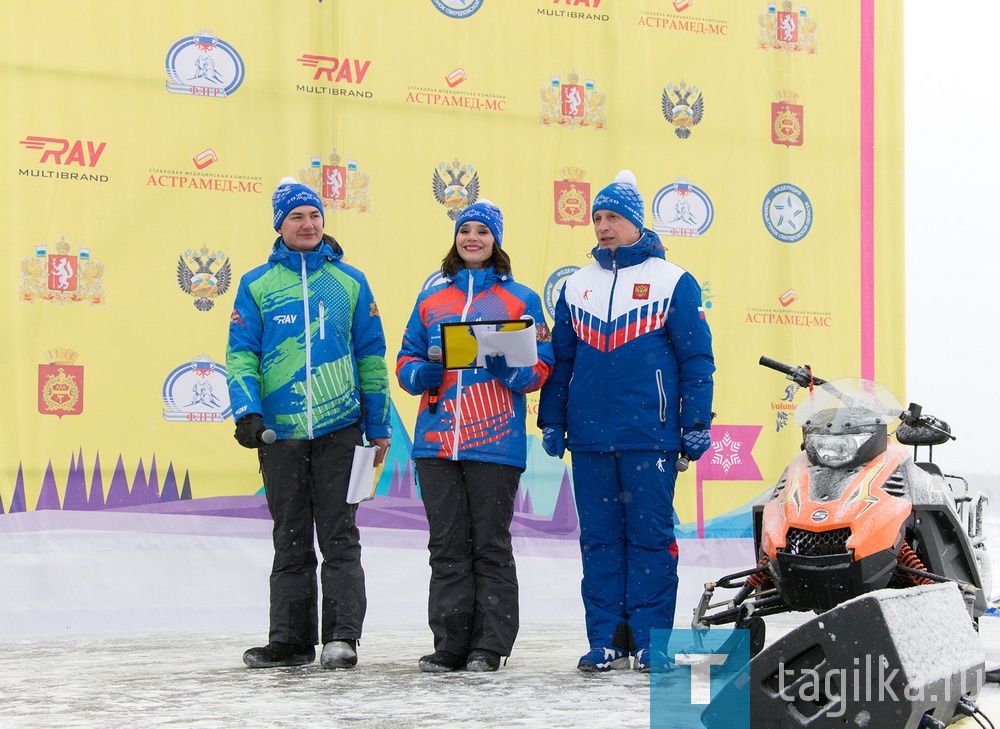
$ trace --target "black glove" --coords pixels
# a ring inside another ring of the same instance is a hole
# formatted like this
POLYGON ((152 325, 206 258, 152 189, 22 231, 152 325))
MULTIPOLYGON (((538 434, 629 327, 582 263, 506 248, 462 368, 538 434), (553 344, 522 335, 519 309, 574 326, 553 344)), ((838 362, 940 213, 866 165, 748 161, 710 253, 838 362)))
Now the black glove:
POLYGON ((257 413, 248 413, 240 418, 236 423, 235 438, 242 446, 246 448, 255 449, 262 445, 261 436, 265 429, 263 419, 261 415, 257 413))

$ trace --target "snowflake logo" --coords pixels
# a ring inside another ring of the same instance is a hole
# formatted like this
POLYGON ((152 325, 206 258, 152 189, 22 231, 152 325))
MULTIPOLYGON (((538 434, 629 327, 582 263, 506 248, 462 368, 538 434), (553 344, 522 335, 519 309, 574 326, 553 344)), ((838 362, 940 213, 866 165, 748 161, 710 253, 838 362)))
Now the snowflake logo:
POLYGON ((733 466, 743 464, 739 454, 742 446, 742 441, 735 441, 731 438, 730 433, 726 431, 721 441, 712 443, 713 453, 711 463, 713 465, 720 465, 727 475, 733 466))

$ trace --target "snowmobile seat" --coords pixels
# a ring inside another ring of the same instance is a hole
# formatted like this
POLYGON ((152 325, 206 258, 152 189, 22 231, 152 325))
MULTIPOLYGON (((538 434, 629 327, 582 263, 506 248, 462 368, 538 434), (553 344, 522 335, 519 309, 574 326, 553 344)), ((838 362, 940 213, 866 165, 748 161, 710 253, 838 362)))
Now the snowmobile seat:
POLYGON ((929 428, 922 425, 915 426, 905 422, 901 423, 895 431, 896 438, 899 443, 910 446, 932 446, 947 443, 950 439, 951 428, 945 421, 934 418, 933 423, 936 429, 929 428))

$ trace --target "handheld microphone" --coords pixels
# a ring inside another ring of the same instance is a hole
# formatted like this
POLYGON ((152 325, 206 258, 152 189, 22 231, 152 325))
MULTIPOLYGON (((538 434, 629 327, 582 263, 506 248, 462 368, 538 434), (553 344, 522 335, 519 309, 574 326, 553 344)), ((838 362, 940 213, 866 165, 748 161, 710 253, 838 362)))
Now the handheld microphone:
POLYGON ((274 430, 270 429, 266 429, 261 433, 260 437, 261 443, 268 445, 273 444, 276 440, 276 434, 274 430))
POLYGON ((677 472, 683 472, 687 470, 690 464, 690 460, 686 453, 681 452, 678 457, 675 465, 677 472))
MULTIPOLYGON (((432 414, 436 413, 439 396, 439 389, 436 385, 428 390, 428 411, 432 414)), ((428 358, 431 363, 436 363, 441 361, 442 351, 441 346, 433 345, 428 348, 428 358)))

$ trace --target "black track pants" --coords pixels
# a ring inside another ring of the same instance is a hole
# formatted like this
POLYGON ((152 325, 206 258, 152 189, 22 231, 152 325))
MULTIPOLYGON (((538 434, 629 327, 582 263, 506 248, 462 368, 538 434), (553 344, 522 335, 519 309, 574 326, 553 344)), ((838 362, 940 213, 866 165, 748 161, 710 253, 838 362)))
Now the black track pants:
POLYGON ((422 498, 428 520, 431 575, 428 606, 429 625, 434 636, 434 648, 463 656, 473 649, 485 649, 509 656, 518 630, 518 586, 509 528, 513 513, 513 504, 521 472, 517 467, 490 463, 421 458, 415 460, 422 498))
POLYGON ((314 547, 314 532, 324 559, 320 571, 322 590, 322 641, 360 638, 366 607, 366 598, 359 532, 355 524, 356 505, 345 503, 354 446, 362 444, 361 431, 354 426, 311 440, 280 440, 259 450, 267 502, 273 521, 274 558, 270 580, 270 641, 300 644, 315 644, 317 640, 317 558, 314 547))

